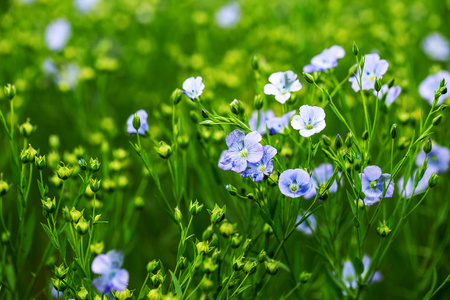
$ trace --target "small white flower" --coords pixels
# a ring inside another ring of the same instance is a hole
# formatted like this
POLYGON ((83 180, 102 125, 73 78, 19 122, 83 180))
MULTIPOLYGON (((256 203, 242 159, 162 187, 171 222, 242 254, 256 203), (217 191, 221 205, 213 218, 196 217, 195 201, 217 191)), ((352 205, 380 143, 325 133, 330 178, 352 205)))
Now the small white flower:
POLYGON ((326 127, 325 118, 325 113, 323 108, 315 106, 304 105, 300 107, 300 115, 295 115, 292 120, 291 124, 293 128, 300 131, 299 133, 304 137, 309 137, 313 135, 322 131, 326 127))
POLYGON ((71 33, 71 28, 70 24, 67 20, 63 19, 57 19, 48 25, 45 32, 45 41, 47 46, 50 50, 57 51, 61 51, 66 45, 71 33))
POLYGON ((202 81, 202 77, 199 76, 195 78, 191 77, 189 78, 184 81, 182 87, 182 92, 192 100, 199 97, 202 93, 205 86, 202 81))
POLYGON ((278 72, 274 73, 269 76, 269 84, 264 85, 264 93, 267 95, 275 95, 275 99, 279 102, 283 104, 290 98, 290 93, 298 91, 303 87, 297 78, 297 74, 291 71, 287 71, 285 72, 278 72))

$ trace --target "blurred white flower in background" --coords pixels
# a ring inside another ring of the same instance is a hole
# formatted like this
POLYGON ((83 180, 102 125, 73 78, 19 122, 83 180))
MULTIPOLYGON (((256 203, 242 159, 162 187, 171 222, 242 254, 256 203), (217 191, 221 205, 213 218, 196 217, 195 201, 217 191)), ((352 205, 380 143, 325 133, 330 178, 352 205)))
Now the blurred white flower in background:
POLYGON ((47 26, 45 33, 45 41, 47 46, 50 50, 57 51, 61 51, 66 45, 69 38, 71 34, 71 24, 66 20, 61 18, 54 21, 47 26))
POLYGON ((240 5, 236 2, 231 2, 227 4, 223 6, 222 6, 216 14, 216 23, 217 23, 219 27, 225 28, 229 28, 236 24, 240 19, 241 15, 240 5))
POLYGON ((424 39, 422 43, 422 47, 425 53, 431 58, 435 60, 442 61, 447 61, 450 57, 450 42, 443 36, 439 33, 435 32, 430 34, 426 37, 424 39))
POLYGON ((78 11, 84 14, 88 13, 88 12, 96 6, 100 0, 75 0, 74 4, 78 11))

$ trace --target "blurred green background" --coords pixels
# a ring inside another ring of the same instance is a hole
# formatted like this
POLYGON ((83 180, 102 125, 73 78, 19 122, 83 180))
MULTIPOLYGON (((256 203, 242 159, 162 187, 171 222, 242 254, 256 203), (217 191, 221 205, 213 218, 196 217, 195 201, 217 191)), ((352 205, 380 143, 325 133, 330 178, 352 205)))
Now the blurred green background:
MULTIPOLYGON (((350 48, 355 40, 362 53, 377 52, 390 63, 386 79, 394 78, 402 88, 402 94, 396 103, 394 115, 409 114, 416 116, 421 109, 428 110, 430 105, 418 95, 418 86, 425 77, 441 69, 449 69, 449 63, 438 63, 429 59, 421 48, 422 38, 435 31, 450 38, 450 0, 408 1, 358 1, 258 0, 236 1, 240 16, 236 23, 226 29, 217 24, 217 12, 230 1, 101 0, 87 13, 78 12, 73 1, 36 0, 29 3, 1 0, 0 8, 0 84, 15 83, 18 95, 15 100, 19 125, 29 118, 38 128, 30 140, 31 144, 43 154, 49 152, 48 135, 58 135, 61 141, 60 153, 62 158, 81 144, 92 158, 98 156, 105 166, 108 162, 107 149, 125 148, 129 153, 129 164, 119 172, 129 181, 121 190, 123 201, 133 201, 144 174, 139 160, 129 145, 125 129, 128 116, 140 109, 148 111, 151 136, 158 140, 167 140, 171 133, 171 109, 170 94, 190 76, 202 76, 206 87, 202 97, 206 107, 222 112, 228 112, 228 104, 235 98, 241 100, 250 115, 256 87, 250 62, 255 53, 259 58, 263 82, 273 72, 291 70, 299 74, 312 57, 335 44, 342 46, 347 53, 335 71, 339 79, 346 76, 349 69, 355 62, 350 48), (71 25, 71 34, 63 51, 51 51, 46 47, 44 35, 47 25, 59 18, 65 18, 71 25), (56 84, 50 75, 44 75, 43 64, 49 58, 62 74, 70 63, 79 70, 72 85, 65 81, 56 84)), ((367 294, 368 299, 409 299, 418 295, 409 292, 424 283, 424 289, 431 283, 421 278, 420 267, 433 268, 425 261, 437 250, 449 254, 447 217, 437 214, 435 206, 419 212, 414 226, 405 227, 406 237, 400 237, 388 254, 387 261, 381 270, 385 279, 367 294), (402 248, 402 239, 413 239, 417 246, 413 249, 402 248), (437 228, 430 228, 430 220, 436 217, 444 219, 437 228), (438 240, 427 240, 429 230, 439 231, 438 240)), ((141 214, 135 236, 124 246, 120 236, 105 240, 105 249, 122 248, 126 251, 125 266, 131 272, 130 287, 139 287, 146 273, 144 266, 150 259, 161 258, 168 268, 174 268, 179 231, 158 205, 158 194, 150 179, 143 195, 145 206, 141 214)), ((216 166, 220 151, 224 149, 224 132, 197 130, 190 119, 190 111, 196 106, 185 100, 177 107, 182 125, 180 132, 190 138, 188 196, 212 207, 215 202, 232 207, 235 200, 222 187, 226 183, 240 180, 238 175, 218 171, 216 166), (196 136, 208 141, 208 150, 202 147, 196 136)), ((312 239, 299 234, 291 238, 287 246, 302 255, 294 268, 317 270, 318 256, 302 244, 313 243, 312 239)), ((34 269, 48 239, 40 228, 36 228, 29 268, 34 269)), ((159 160, 149 140, 145 144, 169 194, 172 187, 165 161, 159 160)), ((6 178, 11 178, 7 137, 1 132, 0 170, 6 178)), ((269 287, 274 300, 281 290, 289 290, 291 285, 283 274, 275 278, 269 287)), ((323 298, 321 286, 327 276, 317 274, 309 287, 316 299, 323 298)), ((433 192, 433 204, 448 200, 448 186, 444 184, 433 192)), ((438 261, 438 279, 447 276, 450 269, 448 257, 438 261)), ((361 123, 359 102, 349 97, 350 114, 355 114, 355 124, 361 123)), ((200 235, 209 222, 206 212, 194 224, 194 231, 200 235)), ((449 124, 447 120, 437 142, 449 147, 449 124)), ((38 187, 32 186, 31 201, 40 210, 38 187)), ((304 87, 299 93, 299 105, 305 103, 308 86, 301 78, 304 87)), ((6 116, 9 104, 6 98, 0 97, 0 107, 6 116)), ((343 128, 336 123, 323 132, 333 134, 343 128)), ((47 284, 51 270, 39 279, 40 289, 47 284)), ((280 115, 280 108, 272 98, 270 104, 280 115)), ((443 299, 450 296, 448 288, 438 295, 443 299)), ((15 203, 5 203, 5 211, 15 208, 15 203)), ((357 99, 348 82, 344 88, 357 99)), ((247 228, 251 224, 239 223, 239 229, 247 228)), ((231 208, 229 219, 237 220, 231 208)), ((335 120, 331 115, 327 124, 333 124, 335 120)), ((449 182, 446 174, 441 182, 449 182)))

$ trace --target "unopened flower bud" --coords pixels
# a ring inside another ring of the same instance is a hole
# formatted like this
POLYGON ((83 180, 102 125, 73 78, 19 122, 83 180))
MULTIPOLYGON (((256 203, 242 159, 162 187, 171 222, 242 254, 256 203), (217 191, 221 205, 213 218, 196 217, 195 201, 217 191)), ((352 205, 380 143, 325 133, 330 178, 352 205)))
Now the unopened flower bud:
POLYGON ((432 149, 432 145, 431 138, 428 138, 423 147, 423 150, 426 154, 430 153, 432 149))
POLYGON ((275 275, 277 273, 280 263, 280 261, 276 261, 272 259, 269 261, 265 261, 265 266, 266 272, 270 275, 275 275))
POLYGON ((225 220, 220 226, 219 230, 221 235, 226 238, 230 237, 234 232, 234 228, 233 224, 232 224, 225 220))
POLYGON ((176 90, 172 93, 171 98, 172 102, 176 105, 180 102, 182 97, 182 93, 180 89, 174 89, 176 90))
POLYGON ((428 181, 428 185, 431 189, 432 188, 437 185, 438 179, 438 175, 435 173, 433 173, 430 177, 428 181))
POLYGON ((139 115, 137 113, 135 114, 134 115, 132 121, 133 128, 137 131, 138 131, 141 125, 141 123, 139 115))
POLYGON ((339 134, 338 133, 335 141, 335 147, 336 149, 340 149, 342 146, 342 142, 341 138, 339 134))
POLYGON ((209 118, 210 113, 206 110, 204 109, 202 109, 201 114, 202 112, 202 117, 206 119, 209 118))
POLYGON ((439 115, 432 120, 432 125, 435 126, 439 125, 441 123, 443 116, 441 113, 440 115, 439 115))
POLYGON ((74 206, 70 212, 71 221, 74 223, 77 223, 83 215, 83 212, 84 210, 80 212, 81 211, 78 211, 74 206))
POLYGON ((66 269, 64 266, 64 264, 62 264, 58 267, 55 266, 55 271, 54 269, 55 276, 59 279, 64 279, 67 275, 69 271, 69 270, 68 266, 66 269))
POLYGON ((353 136, 351 132, 349 132, 346 137, 345 142, 345 143, 347 147, 347 148, 351 148, 352 146, 353 140, 353 136))
POLYGON ((210 241, 209 244, 211 247, 215 247, 218 246, 219 242, 219 238, 218 238, 217 234, 213 233, 210 241))
POLYGON ((303 75, 305 79, 308 83, 313 84, 315 81, 314 77, 310 74, 305 72, 303 72, 303 75))
POLYGON ((90 245, 90 251, 93 253, 97 254, 97 255, 102 253, 104 248, 104 242, 102 242, 104 241, 93 244, 90 245))
POLYGON ((237 272, 242 270, 245 264, 243 256, 238 258, 233 258, 233 262, 232 264, 233 270, 237 272))
POLYGON ((177 206, 174 211, 174 218, 178 224, 181 224, 182 220, 182 214, 179 208, 177 207, 179 206, 177 206))
POLYGON ((10 100, 13 100, 16 94, 16 90, 15 85, 12 85, 8 83, 8 84, 4 86, 4 93, 6 97, 10 100))
POLYGON ((21 124, 19 128, 19 132, 25 137, 27 138, 31 136, 32 133, 36 130, 35 126, 34 126, 30 123, 30 119, 27 119, 27 121, 25 123, 21 124))
POLYGON ((83 216, 75 225, 75 228, 77 232, 81 235, 82 235, 86 234, 89 228, 90 222, 85 220, 83 216))
POLYGON ((257 110, 260 110, 263 106, 263 98, 262 96, 258 94, 259 95, 255 95, 254 100, 254 105, 257 110))
POLYGON ((208 253, 210 250, 209 244, 206 242, 198 242, 196 245, 197 252, 200 254, 201 253, 208 253))
POLYGON ((257 70, 259 69, 259 61, 257 56, 255 55, 252 56, 251 65, 252 69, 256 71, 257 70))
POLYGON ((226 185, 225 186, 225 187, 228 191, 230 194, 230 195, 235 196, 237 195, 237 189, 233 186, 229 184, 228 184, 226 185))
POLYGON ((190 205, 190 206, 189 210, 191 214, 192 215, 196 215, 200 213, 204 205, 202 204, 200 205, 196 199, 194 203, 191 200, 190 205))
POLYGON ((233 235, 231 239, 231 247, 233 248, 237 248, 241 245, 243 238, 240 234, 237 233, 233 235))
POLYGON ((374 87, 375 91, 379 92, 381 89, 382 85, 381 80, 380 78, 376 78, 375 80, 374 87))
POLYGON ((243 248, 243 252, 245 253, 250 249, 252 240, 251 239, 247 239, 244 243, 243 248))
POLYGON ((257 259, 259 263, 261 263, 265 261, 267 256, 267 254, 265 250, 260 250, 262 251, 258 254, 257 259))
POLYGON ((55 198, 51 199, 52 198, 48 198, 45 200, 41 200, 42 205, 43 209, 45 212, 50 214, 54 212, 56 208, 56 205, 55 198))
POLYGON ((164 159, 168 159, 171 155, 172 154, 172 150, 171 146, 164 142, 165 141, 160 141, 159 144, 159 146, 155 146, 154 148, 160 157, 164 159))
POLYGON ((87 298, 89 293, 88 292, 84 287, 81 287, 80 291, 77 292, 77 299, 82 300, 88 299, 87 298))
POLYGON ((131 299, 132 293, 127 289, 124 290, 119 292, 120 291, 114 291, 113 294, 115 299, 120 300, 126 300, 131 299))
POLYGON ((380 222, 378 227, 377 228, 377 232, 381 237, 385 237, 389 235, 391 232, 392 231, 386 223, 386 221, 382 221, 384 222, 380 222))
POLYGON ((397 125, 395 124, 393 124, 391 128, 390 133, 392 139, 395 139, 397 135, 397 125))
POLYGON ((357 56, 359 53, 359 49, 356 43, 357 42, 354 42, 352 47, 352 51, 355 56, 357 56))
POLYGON ((94 173, 98 171, 99 171, 101 164, 98 159, 99 158, 92 159, 94 158, 90 158, 90 161, 89 166, 90 170, 94 173))
POLYGON ((220 208, 216 203, 215 206, 213 210, 208 210, 208 211, 210 214, 210 220, 212 225, 217 224, 224 220, 226 211, 226 207, 224 204, 223 208, 220 208))
POLYGON ((269 224, 265 223, 263 228, 263 232, 268 235, 273 234, 273 230, 271 226, 269 224))
POLYGON ((61 180, 65 180, 69 179, 72 175, 72 169, 71 169, 63 163, 61 161, 61 164, 58 169, 57 171, 57 175, 61 180))
POLYGON ((243 269, 243 271, 249 275, 255 273, 258 266, 258 262, 254 261, 247 261, 244 266, 243 269))
POLYGON ((388 86, 390 88, 392 88, 393 87, 395 82, 395 78, 393 78, 389 81, 388 86))
POLYGON ((326 190, 324 186, 322 186, 319 190, 319 200, 324 201, 327 199, 328 199, 329 195, 329 191, 327 188, 326 190))
POLYGON ((92 179, 91 177, 90 181, 90 185, 89 186, 91 190, 91 191, 95 193, 99 191, 101 186, 101 180, 96 179, 92 179))
POLYGON ((355 64, 349 68, 348 73, 349 76, 354 76, 357 70, 358 66, 359 65, 355 64))
POLYGON ((1 174, 0 177, 0 197, 1 197, 7 194, 9 190, 9 186, 7 182, 3 181, 3 174, 1 174))
POLYGON ((37 156, 39 157, 35 157, 35 164, 38 170, 43 170, 43 169, 46 165, 46 157, 44 156, 37 156))
POLYGON ((56 278, 51 278, 53 285, 54 288, 58 291, 62 292, 66 290, 66 284, 61 280, 57 278, 55 279, 56 278))
POLYGON ((151 273, 158 268, 159 264, 159 261, 155 260, 150 261, 147 265, 146 268, 146 269, 148 273, 151 273))
POLYGON ((210 257, 209 257, 205 259, 204 258, 203 265, 203 270, 208 274, 213 273, 218 268, 218 264, 210 257))
POLYGON ((308 282, 311 277, 312 274, 311 273, 303 272, 302 272, 299 277, 299 279, 301 283, 305 283, 308 282))
POLYGON ((242 113, 244 109, 243 108, 242 104, 236 99, 234 99, 230 104, 230 109, 233 114, 238 115, 242 113))
POLYGON ((368 130, 365 130, 362 134, 362 138, 363 140, 367 140, 369 136, 369 134, 368 130))
POLYGON ((147 295, 147 298, 150 300, 160 300, 164 299, 161 297, 163 297, 162 293, 159 288, 154 288, 156 289, 151 289, 147 295))
POLYGON ((187 267, 187 259, 184 257, 180 257, 179 264, 180 269, 183 270, 187 267))
POLYGON ((20 159, 22 163, 30 163, 34 162, 34 160, 37 154, 37 151, 29 144, 28 148, 22 150, 20 155, 20 159))
POLYGON ((322 135, 322 142, 324 146, 329 147, 331 145, 331 141, 329 137, 325 135, 322 135))
POLYGON ((203 233, 202 236, 203 241, 205 241, 210 240, 214 232, 213 233, 213 229, 212 226, 208 226, 203 233))

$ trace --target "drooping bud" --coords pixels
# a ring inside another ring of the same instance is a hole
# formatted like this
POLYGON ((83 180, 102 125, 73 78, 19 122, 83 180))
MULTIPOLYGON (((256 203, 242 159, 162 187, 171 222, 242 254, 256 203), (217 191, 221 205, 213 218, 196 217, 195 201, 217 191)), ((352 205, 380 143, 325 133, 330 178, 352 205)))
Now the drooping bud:
POLYGON ((164 159, 168 159, 171 155, 172 154, 172 150, 171 146, 164 142, 165 141, 160 141, 159 144, 159 146, 155 146, 154 148, 160 157, 164 159))

